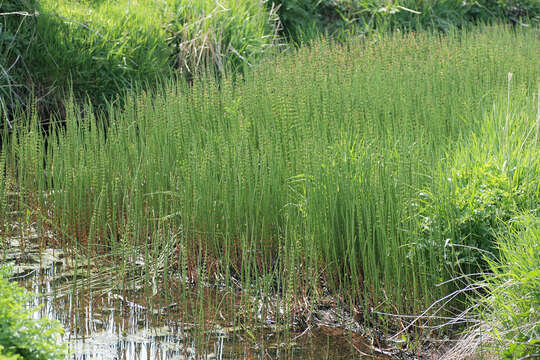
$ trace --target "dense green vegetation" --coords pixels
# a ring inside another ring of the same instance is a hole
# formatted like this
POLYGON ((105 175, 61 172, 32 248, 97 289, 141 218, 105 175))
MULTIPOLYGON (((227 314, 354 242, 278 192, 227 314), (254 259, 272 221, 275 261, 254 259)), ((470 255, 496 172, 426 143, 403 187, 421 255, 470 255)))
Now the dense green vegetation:
POLYGON ((24 289, 8 281, 8 277, 9 271, 3 267, 0 270, 0 359, 5 360, 44 360, 65 359, 67 355, 66 347, 58 344, 62 330, 58 322, 45 319, 41 319, 37 320, 33 318, 33 313, 37 311, 36 309, 26 308, 26 303, 30 301, 33 296, 24 289))
POLYGON ((485 300, 487 307, 482 309, 487 320, 491 327, 491 332, 496 348, 501 349, 500 354, 503 359, 534 358, 540 356, 540 317, 537 310, 540 306, 540 268, 539 264, 540 254, 540 221, 538 217, 532 219, 526 216, 512 226, 510 234, 503 238, 499 238, 497 243, 501 253, 500 259, 491 260, 490 264, 493 274, 485 278, 489 288, 488 295, 485 300))
POLYGON ((168 9, 160 2, 145 2, 143 7, 135 1, 106 2, 64 1, 36 1, 17 0, 13 1, 2 1, 1 10, 20 13, 2 17, 11 21, 5 25, 4 37, 12 37, 11 41, 2 42, 3 48, 0 52, 4 64, 8 64, 9 69, 0 80, 12 86, 3 88, 12 92, 11 103, 16 101, 20 105, 27 105, 31 101, 29 97, 33 95, 41 113, 62 112, 63 99, 70 90, 81 100, 89 97, 96 104, 102 104, 106 100, 114 100, 120 90, 144 82, 150 85, 170 72, 168 61, 169 51, 164 39, 166 35, 163 24, 154 20, 162 17, 168 9))
MULTIPOLYGON (((422 1, 351 0, 203 1, 126 1, 0 0, 0 111, 3 127, 0 144, 0 236, 8 235, 8 224, 21 214, 40 231, 53 230, 68 253, 114 266, 118 279, 131 276, 134 259, 145 264, 141 277, 154 289, 157 277, 164 286, 178 274, 189 284, 215 283, 274 300, 264 304, 269 312, 282 305, 289 316, 281 319, 284 324, 309 320, 310 307, 329 295, 365 322, 388 331, 423 329, 469 309, 470 303, 482 298, 477 317, 501 355, 509 359, 538 354, 538 221, 540 214, 540 158, 537 90, 540 73, 540 3, 534 0, 422 1), (387 314, 426 314, 404 328, 387 314), (483 289, 471 299, 464 289, 483 289)), ((3 343, 0 333, 0 359, 10 359, 37 344, 23 337, 16 343, 3 343)), ((27 302, 30 297, 0 278, 8 304, 27 302)), ((24 326, 29 311, 11 314, 24 326)))
MULTIPOLYGON (((41 228, 53 227, 63 245, 97 256, 108 255, 119 269, 126 269, 134 256, 144 256, 149 278, 161 268, 165 285, 171 273, 178 272, 193 282, 201 276, 280 295, 290 307, 305 297, 315 300, 328 291, 360 309, 365 320, 379 322, 376 312, 418 313, 443 296, 464 285, 447 281, 462 274, 486 269, 482 251, 494 251, 494 239, 504 233, 501 221, 510 221, 525 212, 538 217, 540 186, 539 151, 535 138, 536 103, 534 95, 540 70, 540 41, 537 32, 495 26, 441 36, 427 33, 386 35, 369 41, 352 39, 342 45, 321 40, 295 53, 270 60, 238 81, 225 77, 219 85, 211 77, 170 84, 162 92, 133 94, 122 109, 109 108, 107 129, 89 107, 82 115, 74 104, 67 109, 65 127, 52 127, 46 145, 35 115, 29 125, 18 125, 6 139, 1 159, 8 175, 7 188, 18 189, 18 202, 32 209, 41 228), (514 74, 508 86, 507 72, 514 74)), ((444 311, 467 307, 455 300, 444 311)))
POLYGON ((64 114, 64 100, 70 92, 80 101, 90 99, 94 105, 103 107, 107 101, 116 101, 123 90, 136 87, 151 87, 175 73, 190 77, 208 69, 219 73, 228 69, 237 70, 252 62, 276 42, 276 14, 255 1, 228 0, 223 2, 171 0, 163 1, 75 1, 45 0, 41 1, 3 0, 0 4, 0 12, 11 14, 0 17, 4 20, 0 53, 1 64, 6 64, 0 76, 0 84, 4 102, 3 113, 9 113, 15 105, 28 105, 32 94, 42 116, 56 111, 64 114))
POLYGON ((283 33, 292 41, 302 42, 314 37, 318 37, 321 31, 340 36, 351 31, 359 31, 363 33, 368 33, 399 29, 407 31, 412 30, 433 29, 446 32, 456 28, 462 28, 474 24, 496 21, 507 22, 517 24, 533 22, 537 23, 540 19, 540 4, 534 0, 486 0, 472 1, 450 0, 404 0, 400 1, 374 0, 275 0, 280 7, 278 12, 283 26, 283 33))
MULTIPOLYGON (((440 265, 441 269, 447 266, 456 267, 456 273, 469 274, 476 272, 487 252, 498 259, 498 252, 496 238, 508 236, 508 225, 523 215, 538 217, 540 213, 540 173, 539 150, 534 140, 535 122, 528 119, 534 118, 534 108, 530 108, 530 114, 526 113, 527 105, 518 97, 508 110, 503 106, 495 107, 484 114, 479 130, 457 144, 452 155, 441 174, 423 193, 419 208, 420 214, 423 219, 421 245, 431 248, 439 246, 439 253, 445 253, 450 246, 459 246, 453 252, 453 257, 440 265), (439 239, 438 245, 432 242, 434 236, 439 239), (502 123, 503 118, 505 122, 508 116, 508 123, 502 123), (527 149, 528 141, 531 146, 527 149)), ((483 270, 487 264, 479 267, 483 270)))
POLYGON ((47 118, 50 112, 64 114, 66 94, 72 93, 79 102, 89 99, 96 106, 104 108, 106 102, 116 102, 124 89, 138 87, 151 88, 173 73, 192 79, 195 74, 209 70, 219 74, 226 70, 239 71, 258 62, 262 55, 286 47, 286 41, 300 45, 325 33, 344 40, 350 34, 370 34, 399 29, 404 30, 433 29, 446 32, 476 23, 497 21, 516 24, 539 22, 540 6, 536 0, 425 1, 415 0, 394 1, 378 0, 290 0, 260 1, 230 0, 219 2, 208 0, 194 2, 182 0, 145 1, 131 0, 106 1, 22 0, 1 0, 0 5, 0 67, 0 84, 2 123, 6 122, 17 107, 35 102, 40 113, 47 118))

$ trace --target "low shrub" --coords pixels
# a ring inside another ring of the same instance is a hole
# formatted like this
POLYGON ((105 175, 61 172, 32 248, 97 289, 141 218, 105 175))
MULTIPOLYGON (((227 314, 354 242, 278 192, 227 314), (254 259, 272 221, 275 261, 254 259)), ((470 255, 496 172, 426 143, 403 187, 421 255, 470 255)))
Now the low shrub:
POLYGON ((0 268, 0 360, 44 360, 65 359, 67 355, 67 347, 59 344, 59 338, 63 331, 58 322, 44 318, 37 320, 32 317, 37 310, 29 308, 25 305, 34 297, 29 292, 13 283, 8 281, 8 275, 9 271, 5 268, 0 268))

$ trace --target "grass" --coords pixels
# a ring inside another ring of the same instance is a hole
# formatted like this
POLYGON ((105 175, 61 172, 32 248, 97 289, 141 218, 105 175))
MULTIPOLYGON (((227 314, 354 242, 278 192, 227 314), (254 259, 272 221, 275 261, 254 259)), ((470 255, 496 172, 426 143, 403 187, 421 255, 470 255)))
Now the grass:
POLYGON ((9 13, 2 16, 5 40, 0 48, 0 55, 9 68, 0 78, 3 93, 9 92, 2 110, 5 116, 13 116, 15 105, 29 107, 34 101, 43 116, 53 112, 62 113, 63 100, 67 93, 72 93, 81 101, 91 99, 96 106, 101 106, 107 101, 115 101, 119 91, 132 87, 136 84, 155 85, 157 79, 171 74, 168 59, 170 52, 166 43, 165 22, 168 13, 166 3, 160 2, 117 1, 113 2, 95 1, 45 1, 5 0, 0 3, 0 13, 9 13))
MULTIPOLYGON (((462 256, 447 245, 485 246, 470 226, 461 226, 457 212, 477 213, 471 202, 483 187, 477 182, 487 173, 496 177, 493 183, 511 194, 524 191, 528 195, 508 206, 510 219, 516 211, 538 211, 538 188, 538 152, 533 136, 527 136, 536 118, 536 84, 540 74, 538 33, 533 29, 511 29, 497 25, 443 36, 428 33, 388 34, 366 40, 353 38, 340 45, 324 39, 290 54, 271 59, 239 79, 225 76, 219 84, 211 77, 171 83, 159 92, 131 94, 122 109, 109 108, 107 129, 89 106, 82 114, 72 102, 67 102, 65 126, 54 126, 45 138, 36 119, 24 122, 3 138, 2 158, 10 184, 6 189, 18 193, 19 206, 30 209, 38 229, 54 229, 62 246, 90 257, 106 257, 121 276, 128 273, 134 259, 144 259, 149 292, 158 279, 165 286, 175 272, 193 283, 217 282, 241 288, 245 294, 278 295, 286 308, 284 324, 308 317, 310 310, 298 304, 332 295, 356 310, 356 316, 368 322, 391 326, 398 325, 380 313, 415 314, 462 285, 444 282, 462 273, 462 256), (509 120, 513 129, 505 133, 508 71, 513 73, 509 120), (458 185, 448 184, 449 170, 464 175, 458 185), (433 228, 425 228, 427 211, 435 220, 433 228)), ((492 207, 506 200, 497 193, 478 205, 492 207)), ((444 309, 448 313, 465 306, 455 301, 444 309)))
POLYGON ((540 290, 538 286, 540 278, 540 218, 525 217, 525 221, 513 226, 508 237, 498 241, 502 258, 497 261, 491 261, 490 265, 493 275, 486 279, 490 292, 490 296, 485 298, 484 318, 489 324, 494 324, 491 328, 491 334, 495 347, 500 350, 500 356, 505 359, 528 358, 538 357, 540 353, 540 320, 538 314, 538 310, 540 306, 540 290))
POLYGON ((22 80, 24 72, 24 65, 22 60, 27 50, 28 45, 34 41, 36 34, 33 30, 35 27, 35 22, 34 3, 20 0, 12 1, 0 1, 0 26, 2 30, 0 37, 0 118, 1 124, 11 125, 8 116, 14 109, 14 107, 24 104, 25 90, 25 85, 22 80))
POLYGON ((2 32, 0 46, 0 110, 3 114, 2 124, 9 124, 17 107, 37 103, 41 115, 46 118, 51 113, 65 115, 65 99, 70 92, 80 104, 89 99, 97 108, 104 109, 107 102, 122 103, 119 94, 128 89, 160 86, 161 79, 177 73, 190 79, 198 73, 209 71, 220 76, 225 71, 240 72, 287 42, 302 45, 326 33, 343 40, 352 34, 375 34, 398 29, 403 31, 426 29, 447 32, 481 22, 498 21, 515 24, 536 24, 540 18, 540 6, 536 0, 426 1, 411 0, 397 1, 367 0, 310 1, 287 0, 263 1, 230 0, 218 2, 211 0, 198 1, 174 0, 145 1, 133 0, 106 1, 24 0, 1 0, 0 7, 2 32))
POLYGON ((101 1, 95 2, 78 1, 70 2, 52 0, 39 2, 39 9, 42 13, 37 24, 37 30, 42 40, 32 48, 33 52, 26 59, 30 68, 37 72, 32 75, 39 77, 39 83, 46 87, 54 86, 56 95, 61 99, 67 95, 71 89, 74 96, 82 100, 87 97, 97 104, 115 100, 120 90, 132 88, 136 84, 154 85, 158 79, 170 74, 168 59, 170 52, 164 40, 166 36, 164 26, 170 12, 167 2, 116 1, 112 2, 101 1))
POLYGON ((172 17, 167 27, 168 36, 167 41, 171 49, 172 64, 176 70, 190 80, 195 76, 209 70, 213 74, 221 75, 226 71, 241 72, 245 67, 249 66, 272 48, 278 42, 277 29, 279 20, 272 5, 268 10, 263 1, 254 1, 232 0, 221 2, 206 0, 197 2, 183 1, 175 1, 172 17))
POLYGON ((466 358, 473 355, 478 358, 517 359, 537 358, 540 353, 539 333, 540 325, 538 314, 539 300, 540 299, 538 285, 540 264, 539 241, 539 217, 525 213, 506 224, 507 233, 497 237, 496 243, 500 256, 496 258, 488 257, 489 269, 476 284, 485 290, 482 294, 475 294, 473 301, 474 307, 469 310, 476 325, 471 326, 443 359, 466 358))
POLYGON ((0 110, 7 121, 17 106, 37 103, 41 115, 46 117, 51 113, 65 115, 65 99, 71 93, 79 104, 89 100, 98 108, 105 109, 107 102, 120 103, 119 94, 130 89, 155 87, 164 79, 176 74, 190 78, 197 73, 209 70, 219 74, 226 70, 238 71, 252 63, 277 42, 275 13, 258 2, 234 0, 217 3, 213 1, 200 1, 196 3, 182 0, 147 1, 128 0, 114 1, 75 1, 49 0, 36 2, 20 0, 3 0, 0 4, 2 27, 6 29, 2 36, 6 38, 0 45, 0 55, 6 67, 0 74, 0 91, 3 95, 0 110), (30 16, 21 16, 26 11, 30 16))

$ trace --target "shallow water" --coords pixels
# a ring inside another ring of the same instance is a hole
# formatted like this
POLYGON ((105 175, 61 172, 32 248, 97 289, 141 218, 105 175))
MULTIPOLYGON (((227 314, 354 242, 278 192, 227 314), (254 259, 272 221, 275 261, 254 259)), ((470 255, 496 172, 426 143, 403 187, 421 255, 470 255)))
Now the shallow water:
MULTIPOLYGON (((274 327, 241 326, 228 323, 239 311, 237 295, 214 289, 206 289, 202 295, 191 290, 174 300, 169 296, 145 294, 142 290, 134 291, 104 290, 102 286, 97 290, 85 285, 85 279, 72 288, 60 264, 50 264, 48 268, 34 271, 20 279, 20 283, 37 294, 46 294, 36 298, 32 306, 41 305, 41 310, 34 315, 37 317, 48 316, 60 321, 65 329, 64 340, 69 343, 73 360, 154 359, 159 360, 202 359, 362 359, 362 339, 342 330, 330 327, 320 326, 301 333, 285 333, 274 327)), ((179 291, 170 285, 169 292, 179 291)))
POLYGON ((70 270, 61 250, 41 249, 29 243, 21 256, 21 246, 15 238, 2 248, 2 262, 15 263, 15 280, 37 295, 31 306, 41 306, 40 310, 33 315, 37 318, 45 316, 59 320, 65 329, 64 341, 68 342, 73 360, 117 360, 121 359, 170 360, 193 359, 292 359, 333 360, 374 358, 373 353, 362 338, 352 332, 321 324, 298 333, 292 333, 268 320, 254 319, 252 310, 246 308, 246 303, 238 293, 221 290, 209 286, 196 289, 177 281, 169 280, 166 286, 158 285, 162 292, 153 292, 150 288, 134 283, 113 284, 114 272, 104 272, 94 276, 83 267, 70 270))

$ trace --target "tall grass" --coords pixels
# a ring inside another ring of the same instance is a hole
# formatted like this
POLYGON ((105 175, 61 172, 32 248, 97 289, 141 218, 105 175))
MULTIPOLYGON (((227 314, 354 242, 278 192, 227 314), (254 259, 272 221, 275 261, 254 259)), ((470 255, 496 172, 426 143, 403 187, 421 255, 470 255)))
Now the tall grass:
POLYGON ((174 2, 171 19, 167 27, 168 36, 167 41, 171 50, 172 65, 181 74, 190 79, 196 75, 209 70, 215 74, 222 75, 226 70, 237 72, 252 64, 263 54, 271 49, 278 40, 277 29, 279 25, 275 7, 271 6, 267 9, 264 1, 231 0, 220 2, 207 0, 195 2, 180 0, 174 2))
POLYGON ((506 224, 508 232, 497 237, 496 244, 501 256, 496 259, 492 257, 487 258, 489 265, 489 271, 480 278, 477 285, 485 290, 479 297, 477 293, 474 300, 475 305, 471 312, 475 318, 476 322, 446 355, 444 359, 464 358, 473 356, 478 357, 510 359, 520 359, 537 358, 540 354, 540 345, 538 338, 540 327, 538 312, 540 297, 538 285, 540 264, 539 229, 539 217, 525 213, 506 224))
POLYGON ((65 114, 63 99, 70 90, 80 103, 89 98, 95 106, 104 107, 106 102, 116 102, 119 92, 136 87, 152 88, 162 78, 176 72, 189 77, 209 69, 218 74, 226 70, 241 71, 282 42, 280 36, 300 44, 318 37, 323 33, 331 33, 342 40, 352 33, 376 33, 397 29, 410 30, 433 29, 445 32, 480 22, 539 23, 540 6, 536 0, 490 1, 460 1, 456 0, 434 1, 339 0, 335 1, 261 0, 194 1, 178 0, 144 1, 134 0, 106 1, 77 1, 51 0, 37 1, 5 0, 0 2, 0 20, 3 29, 0 46, 0 107, 3 114, 3 124, 9 122, 17 104, 28 105, 35 99, 42 116, 54 112, 65 114))
POLYGON ((20 105, 24 103, 24 97, 28 95, 29 90, 28 85, 22 79, 27 71, 25 67, 24 60, 28 51, 28 44, 35 40, 36 36, 35 28, 36 14, 34 11, 35 5, 35 1, 5 0, 0 1, 0 27, 2 30, 0 34, 0 125, 11 127, 8 115, 13 111, 16 105, 20 105))
MULTIPOLYGON (((440 251, 445 239, 423 233, 420 206, 423 189, 436 189, 446 165, 454 161, 454 149, 474 134, 482 134, 485 122, 492 118, 488 133, 498 133, 502 127, 500 116, 490 117, 492 106, 506 103, 506 73, 514 73, 512 100, 518 110, 533 120, 536 114, 533 97, 539 72, 539 35, 534 31, 515 31, 502 27, 488 27, 443 37, 426 33, 386 35, 366 41, 352 39, 341 45, 322 40, 293 54, 270 60, 236 81, 226 76, 218 85, 211 77, 171 84, 158 93, 133 95, 121 110, 110 108, 108 129, 89 109, 82 114, 73 106, 67 108, 65 127, 53 127, 46 140, 36 126, 18 126, 6 140, 6 167, 26 203, 36 210, 44 227, 56 229, 64 246, 94 255, 107 255, 121 273, 139 258, 145 260, 148 283, 154 285, 162 272, 165 283, 172 272, 180 272, 184 279, 200 283, 218 281, 239 286, 247 293, 280 294, 292 319, 301 315, 298 304, 306 298, 315 299, 331 294, 356 307, 365 320, 376 321, 375 312, 416 313, 455 287, 450 284, 435 286, 455 275, 454 268, 439 266, 446 259, 440 251), (418 246, 435 240, 435 246, 418 246)), ((476 158, 484 156, 482 147, 470 149, 476 158)), ((530 151, 529 137, 521 151, 530 151)), ((538 158, 534 151, 530 161, 538 158)))
POLYGON ((27 66, 33 70, 37 85, 57 87, 54 94, 62 98, 71 90, 78 99, 83 100, 90 98, 96 104, 103 104, 105 100, 113 101, 120 91, 131 88, 138 84, 154 84, 158 79, 170 73, 168 61, 170 52, 165 42, 166 34, 164 28, 171 13, 169 1, 113 1, 79 2, 51 0, 39 2, 39 11, 42 13, 37 22, 36 30, 42 40, 31 45, 31 51, 26 60, 27 66))
POLYGON ((524 221, 510 230, 510 236, 498 241, 502 256, 500 262, 492 261, 490 265, 494 275, 486 278, 490 291, 490 296, 485 298, 485 306, 483 315, 491 324, 491 334, 496 347, 504 358, 532 358, 540 356, 540 345, 538 337, 540 330, 540 319, 538 315, 538 309, 540 305, 540 291, 538 284, 540 277, 540 224, 539 217, 531 218, 526 216, 524 221))

